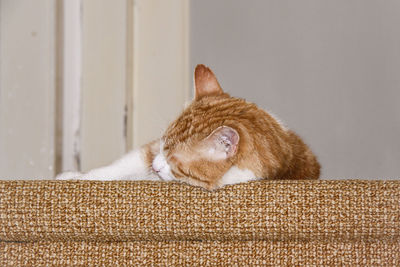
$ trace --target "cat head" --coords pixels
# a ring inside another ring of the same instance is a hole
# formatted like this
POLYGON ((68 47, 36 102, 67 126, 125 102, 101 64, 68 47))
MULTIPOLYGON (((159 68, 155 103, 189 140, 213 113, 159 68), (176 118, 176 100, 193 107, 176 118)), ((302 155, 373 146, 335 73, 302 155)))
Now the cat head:
POLYGON ((268 146, 263 139, 257 140, 257 123, 264 123, 267 115, 264 111, 258 109, 255 105, 244 100, 232 97, 223 91, 214 74, 209 68, 203 65, 197 65, 194 75, 195 89, 195 99, 167 129, 161 139, 160 146, 160 151, 153 161, 152 167, 163 180, 178 180, 209 189, 214 189, 224 185, 254 179, 263 173, 264 164, 259 158, 260 147, 268 146))

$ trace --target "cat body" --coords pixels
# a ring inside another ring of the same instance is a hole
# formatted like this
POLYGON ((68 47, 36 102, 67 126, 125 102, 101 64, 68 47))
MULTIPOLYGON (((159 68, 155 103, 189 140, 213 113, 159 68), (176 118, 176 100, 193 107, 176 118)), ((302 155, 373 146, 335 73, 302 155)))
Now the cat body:
POLYGON ((207 67, 203 65, 198 65, 195 70, 195 99, 167 129, 161 138, 127 154, 120 159, 108 166, 92 170, 85 174, 75 173, 63 173, 57 179, 113 180, 118 179, 149 180, 178 180, 194 185, 203 187, 211 190, 229 184, 233 184, 258 179, 318 179, 320 174, 320 166, 316 158, 307 145, 292 131, 288 129, 272 116, 254 104, 241 99, 232 97, 222 90, 213 72, 207 67))

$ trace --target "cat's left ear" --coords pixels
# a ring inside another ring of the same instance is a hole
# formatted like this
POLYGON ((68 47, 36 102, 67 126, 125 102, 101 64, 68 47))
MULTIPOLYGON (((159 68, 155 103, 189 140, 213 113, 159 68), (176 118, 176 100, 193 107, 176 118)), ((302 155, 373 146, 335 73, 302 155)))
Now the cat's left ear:
POLYGON ((224 93, 218 82, 216 77, 212 71, 211 70, 211 69, 202 64, 200 64, 196 66, 194 75, 195 91, 195 100, 198 100, 204 96, 211 95, 220 94, 224 93))
POLYGON ((230 127, 226 126, 221 126, 214 130, 204 141, 204 143, 206 146, 205 152, 210 159, 215 160, 223 160, 234 156, 238 149, 239 140, 239 136, 238 132, 234 129, 230 127))

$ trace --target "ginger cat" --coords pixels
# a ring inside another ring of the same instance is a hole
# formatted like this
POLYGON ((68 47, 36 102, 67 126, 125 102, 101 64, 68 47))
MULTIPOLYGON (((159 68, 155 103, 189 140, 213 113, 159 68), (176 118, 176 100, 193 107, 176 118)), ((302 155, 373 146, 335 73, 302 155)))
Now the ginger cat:
POLYGON ((212 190, 228 184, 233 184, 258 179, 318 179, 320 174, 320 165, 308 146, 292 131, 288 129, 272 116, 255 105, 244 100, 232 97, 224 93, 212 71, 204 65, 198 65, 195 70, 195 99, 167 129, 161 138, 127 154, 120 159, 108 166, 92 170, 85 174, 67 172, 56 177, 58 179, 111 180, 177 180, 212 190))

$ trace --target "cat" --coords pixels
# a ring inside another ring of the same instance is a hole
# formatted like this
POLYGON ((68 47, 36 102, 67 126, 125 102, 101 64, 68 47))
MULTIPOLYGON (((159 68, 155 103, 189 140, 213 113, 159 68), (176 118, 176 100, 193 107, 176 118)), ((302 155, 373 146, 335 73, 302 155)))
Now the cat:
POLYGON ((63 173, 55 179, 110 180, 162 180, 167 181, 176 180, 211 190, 230 184, 234 184, 259 179, 318 179, 320 174, 320 165, 309 147, 292 131, 288 129, 275 118, 254 104, 238 98, 232 97, 223 91, 211 69, 201 64, 196 66, 194 75, 195 91, 195 99, 167 129, 161 138, 130 152, 110 165, 92 170, 85 174, 77 173, 63 173))

